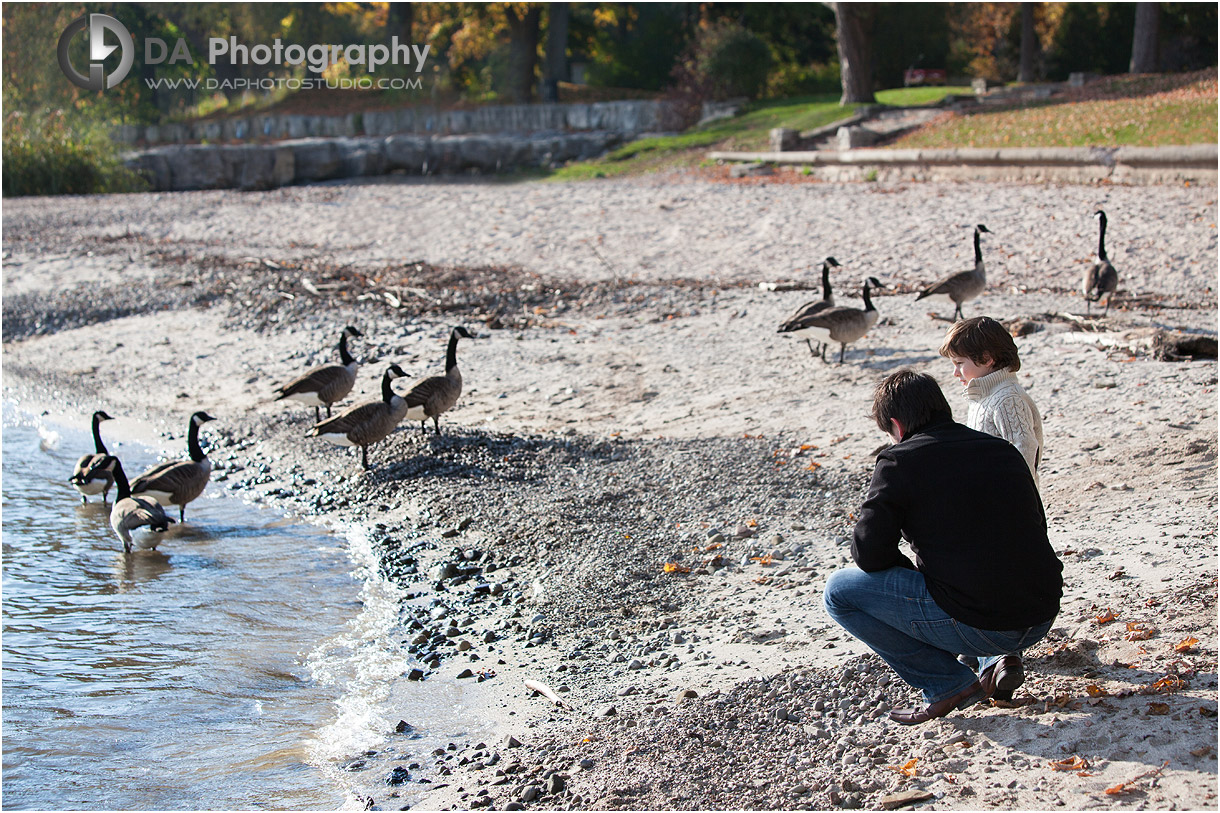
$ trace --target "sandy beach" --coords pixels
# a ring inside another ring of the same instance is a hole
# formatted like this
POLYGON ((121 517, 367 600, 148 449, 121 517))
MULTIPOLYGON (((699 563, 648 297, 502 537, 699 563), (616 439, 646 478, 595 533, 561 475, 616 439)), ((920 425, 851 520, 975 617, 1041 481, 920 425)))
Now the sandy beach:
POLYGON ((184 415, 206 408, 213 484, 299 517, 365 527, 383 555, 383 574, 422 597, 403 617, 402 683, 459 683, 498 734, 407 759, 401 749, 365 756, 352 779, 351 809, 880 809, 1215 809, 1217 789, 1217 360, 1181 358, 1184 349, 1217 338, 1216 187, 954 183, 818 183, 793 174, 733 182, 711 173, 569 184, 390 179, 249 193, 215 192, 5 200, 3 231, 3 392, 22 409, 83 426, 95 408, 123 417, 126 436, 178 453, 184 415), (888 710, 916 703, 916 693, 826 616, 820 598, 828 574, 849 563, 851 527, 884 438, 868 416, 873 384, 905 365, 935 375, 962 421, 967 405, 939 348, 953 305, 914 300, 921 285, 972 266, 971 228, 982 222, 989 289, 964 312, 996 317, 1018 333, 1022 381, 1042 412, 1046 445, 1040 474, 1052 545, 1064 563, 1065 595, 1054 629, 1026 658, 1027 679, 1013 704, 991 703, 910 729, 887 721, 888 710), (334 356, 339 332, 350 323, 363 333, 352 349, 365 363, 345 406, 378 397, 381 374, 392 361, 416 378, 442 373, 449 328, 461 324, 480 336, 457 347, 465 391, 436 434, 411 422, 370 449, 367 473, 354 452, 305 437, 314 410, 270 399, 273 387, 334 356), (820 265, 830 255, 843 264, 831 277, 838 303, 859 307, 862 280, 876 276, 879 324, 827 364, 775 327, 802 302, 820 298, 820 265), (1107 248, 1121 278, 1109 316, 1086 315, 1079 280, 1097 247, 1095 208, 1108 212, 1107 248))

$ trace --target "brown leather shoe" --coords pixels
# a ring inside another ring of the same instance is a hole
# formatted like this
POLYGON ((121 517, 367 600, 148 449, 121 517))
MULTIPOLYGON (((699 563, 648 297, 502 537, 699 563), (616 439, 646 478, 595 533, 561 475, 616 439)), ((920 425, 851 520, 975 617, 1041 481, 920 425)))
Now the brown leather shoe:
POLYGON ((1013 697, 1015 690, 1021 686, 1024 680, 1023 663, 1018 655, 1006 655, 991 666, 979 673, 979 682, 989 697, 993 697, 998 700, 1011 701, 1013 697))
POLYGON ((930 704, 922 709, 907 709, 891 711, 889 715, 889 719, 904 725, 914 725, 945 716, 957 709, 969 706, 986 698, 986 693, 980 683, 976 682, 960 692, 936 703, 930 704))

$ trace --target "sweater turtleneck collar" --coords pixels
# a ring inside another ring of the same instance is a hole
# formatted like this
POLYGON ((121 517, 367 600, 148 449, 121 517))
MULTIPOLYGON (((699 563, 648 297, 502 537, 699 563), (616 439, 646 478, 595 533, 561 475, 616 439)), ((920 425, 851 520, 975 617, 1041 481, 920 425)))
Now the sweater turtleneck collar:
POLYGON ((974 379, 969 382, 965 389, 966 398, 971 401, 979 401, 993 393, 1000 387, 1016 379, 1015 372, 1005 368, 974 379))

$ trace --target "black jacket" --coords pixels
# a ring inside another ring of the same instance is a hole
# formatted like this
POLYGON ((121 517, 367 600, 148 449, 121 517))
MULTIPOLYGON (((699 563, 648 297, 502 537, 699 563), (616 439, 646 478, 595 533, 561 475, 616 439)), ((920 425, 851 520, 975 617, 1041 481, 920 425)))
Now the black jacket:
POLYGON ((924 574, 930 595, 947 614, 972 627, 990 630, 1019 630, 1051 620, 1057 615, 1062 591, 1062 565, 1049 544, 1044 511, 1036 485, 1019 451, 1006 441, 947 420, 924 427, 879 454, 870 488, 855 528, 851 554, 863 571, 873 572, 897 566, 915 567, 924 574), (916 555, 916 566, 898 550, 901 537, 907 539, 916 555))

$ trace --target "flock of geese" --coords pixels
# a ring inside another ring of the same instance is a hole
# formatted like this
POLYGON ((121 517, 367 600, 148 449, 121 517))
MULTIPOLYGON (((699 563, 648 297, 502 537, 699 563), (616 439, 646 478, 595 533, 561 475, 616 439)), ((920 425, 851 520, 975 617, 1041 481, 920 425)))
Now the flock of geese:
MULTIPOLYGON (((452 327, 448 342, 444 375, 428 377, 415 384, 404 396, 393 391, 391 381, 408 375, 396 364, 391 364, 382 376, 381 399, 358 404, 331 418, 332 406, 344 398, 354 387, 359 364, 347 347, 348 338, 362 335, 350 325, 341 332, 338 346, 340 363, 317 366, 275 390, 274 400, 291 399, 315 407, 315 425, 305 434, 340 446, 360 447, 363 468, 368 468, 368 447, 387 437, 403 419, 419 420, 424 432, 429 418, 439 436, 439 416, 455 405, 463 389, 456 354, 459 338, 478 338, 461 326, 452 327), (328 419, 321 420, 320 409, 325 405, 328 419)), ((110 514, 110 525, 123 544, 124 552, 131 553, 133 545, 154 550, 173 520, 165 511, 166 506, 179 506, 179 522, 185 522, 185 506, 203 493, 213 468, 199 443, 200 427, 215 418, 202 411, 193 413, 188 424, 187 459, 160 463, 130 482, 118 457, 109 453, 101 437, 100 424, 113 418, 100 409, 91 416, 95 452, 80 457, 69 480, 80 494, 82 503, 100 494, 104 504, 112 486, 117 492, 110 514)))
MULTIPOLYGON (((843 363, 847 345, 861 339, 878 321, 879 315, 870 298, 870 289, 885 288, 875 277, 868 277, 863 283, 862 297, 864 305, 862 309, 835 305, 829 277, 831 267, 842 267, 834 257, 827 257, 822 266, 822 299, 804 304, 779 325, 778 333, 794 335, 805 340, 812 354, 826 360, 826 351, 832 341, 840 344, 839 364, 843 363)), ((974 269, 951 274, 923 288, 916 297, 916 301, 931 297, 946 298, 954 304, 953 320, 962 318, 962 305, 981 296, 987 285, 985 266, 981 248, 981 234, 992 233, 984 224, 977 224, 973 230, 974 269)), ((1092 303, 1106 297, 1104 317, 1107 313, 1118 284, 1118 276, 1105 251, 1106 215, 1103 210, 1093 213, 1100 225, 1097 254, 1092 265, 1086 269, 1082 283, 1087 315, 1092 303)))
MULTIPOLYGON (((407 375, 397 364, 390 364, 381 378, 381 399, 358 404, 332 417, 332 407, 353 391, 360 364, 347 347, 349 338, 362 338, 360 331, 348 325, 340 334, 338 345, 339 363, 317 366, 274 390, 274 400, 292 400, 314 408, 315 424, 305 435, 360 450, 362 467, 368 469, 368 448, 388 436, 404 419, 420 421, 424 432, 429 418, 439 436, 439 417, 455 405, 462 391, 462 378, 457 361, 458 339, 478 337, 457 325, 449 333, 444 374, 419 380, 404 396, 393 391, 392 382, 407 375), (319 410, 324 406, 328 415, 324 421, 319 410)), ((129 481, 119 459, 107 451, 100 434, 100 424, 113 418, 101 410, 91 416, 95 451, 80 458, 69 480, 83 499, 100 494, 104 503, 112 486, 117 488, 109 522, 129 554, 134 542, 145 548, 155 548, 173 520, 164 508, 177 505, 180 523, 185 521, 185 506, 203 493, 213 468, 199 443, 200 427, 215 418, 199 410, 189 418, 187 442, 188 459, 163 462, 129 481)), ((832 341, 840 345, 839 364, 843 363, 847 345, 862 338, 880 317, 870 298, 870 290, 885 287, 875 276, 865 279, 862 289, 863 309, 835 306, 830 280, 830 269, 841 267, 836 259, 828 256, 822 266, 823 299, 800 306, 778 329, 804 339, 812 353, 824 359, 832 341)), ((978 297, 987 287, 980 238, 991 230, 979 223, 973 231, 974 269, 950 275, 922 289, 916 298, 946 297, 955 304, 954 318, 962 318, 962 305, 978 297)), ((1097 255, 1081 282, 1087 307, 1106 296, 1106 315, 1119 278, 1105 251, 1106 215, 1101 209, 1094 213, 1100 227, 1097 255)))

